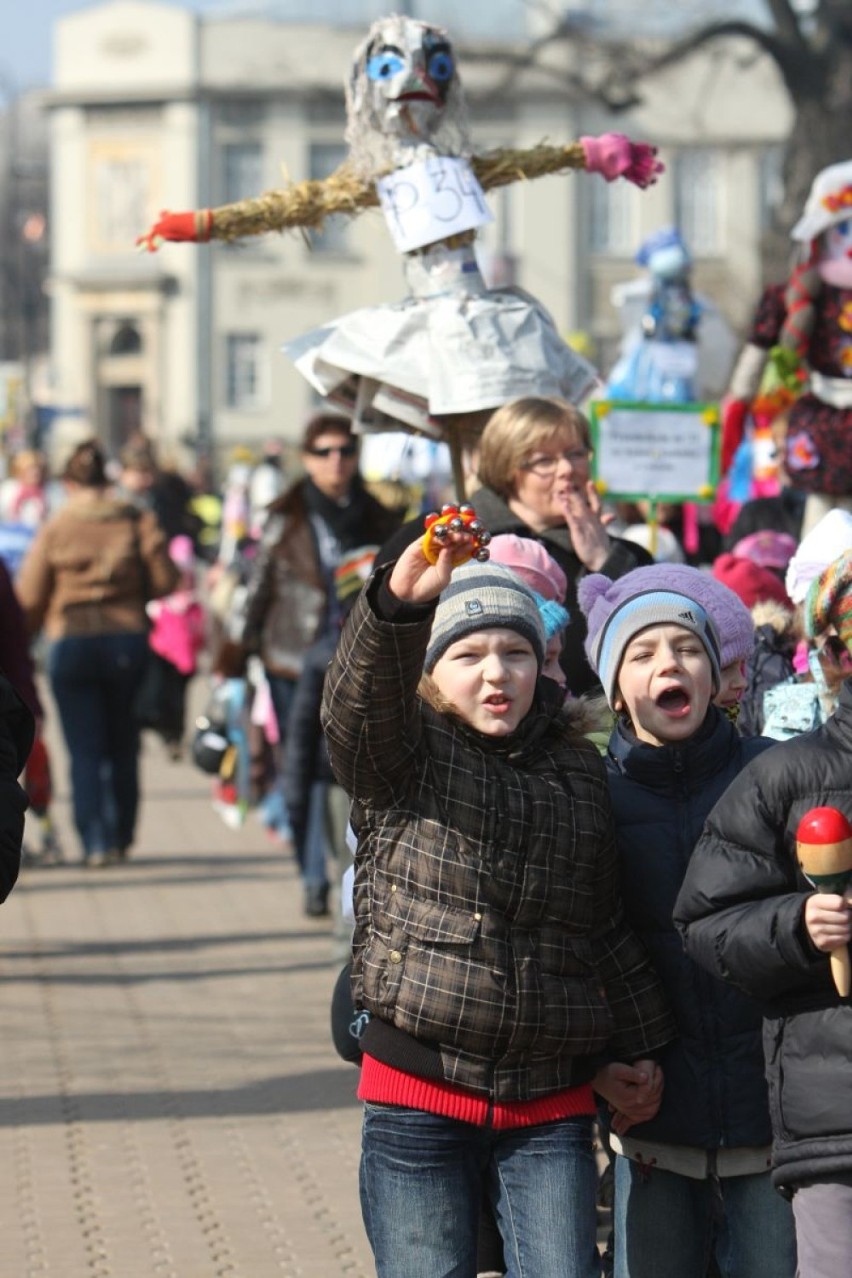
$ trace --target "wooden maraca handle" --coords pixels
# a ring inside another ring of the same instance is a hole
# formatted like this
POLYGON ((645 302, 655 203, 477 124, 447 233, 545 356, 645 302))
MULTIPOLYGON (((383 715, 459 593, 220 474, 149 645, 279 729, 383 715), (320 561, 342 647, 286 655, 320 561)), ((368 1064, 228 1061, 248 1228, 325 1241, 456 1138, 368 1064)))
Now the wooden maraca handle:
POLYGON ((852 968, 848 946, 844 945, 830 953, 830 965, 833 980, 838 993, 842 997, 848 997, 852 986, 852 968))

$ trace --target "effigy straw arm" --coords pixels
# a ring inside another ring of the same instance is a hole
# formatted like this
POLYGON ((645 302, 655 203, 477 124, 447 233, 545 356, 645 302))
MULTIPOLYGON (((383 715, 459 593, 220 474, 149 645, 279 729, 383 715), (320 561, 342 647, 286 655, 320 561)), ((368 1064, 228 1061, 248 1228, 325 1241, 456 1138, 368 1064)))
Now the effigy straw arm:
MULTIPOLYGON (((165 211, 151 229, 136 241, 141 248, 154 252, 163 241, 182 242, 230 241, 290 229, 320 230, 327 218, 337 215, 354 216, 379 204, 375 182, 358 176, 344 164, 325 179, 309 179, 213 209, 176 213, 165 211)), ((526 149, 502 148, 471 158, 471 166, 482 187, 486 190, 571 169, 588 168, 583 144, 576 142, 561 146, 542 144, 526 149)))
POLYGON ((484 191, 520 181, 529 180, 565 171, 566 169, 585 170, 587 166, 585 150, 580 141, 558 146, 542 143, 533 147, 521 149, 503 148, 472 157, 471 166, 484 191))
MULTIPOLYGON (((355 175, 344 164, 324 180, 308 180, 213 210, 211 238, 229 240, 276 230, 301 228, 319 230, 328 216, 339 215, 352 216, 379 205, 375 184, 355 175)), ((472 158, 471 167, 485 190, 570 169, 585 169, 585 154, 580 142, 563 146, 540 145, 522 150, 503 148, 472 158)))
POLYGON ((353 216, 365 209, 378 206, 378 197, 374 183, 364 181, 342 166, 324 180, 310 179, 212 210, 211 238, 229 240, 276 231, 299 228, 320 230, 327 218, 334 215, 353 216))

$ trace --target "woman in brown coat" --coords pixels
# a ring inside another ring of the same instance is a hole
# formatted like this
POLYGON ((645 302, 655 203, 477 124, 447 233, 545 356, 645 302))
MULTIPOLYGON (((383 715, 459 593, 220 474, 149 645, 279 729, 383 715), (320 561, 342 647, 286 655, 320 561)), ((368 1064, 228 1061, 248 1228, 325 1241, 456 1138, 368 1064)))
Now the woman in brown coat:
POLYGON ((95 440, 79 444, 69 460, 63 477, 69 493, 68 501, 39 531, 21 568, 16 586, 31 634, 43 629, 49 644, 47 668, 69 755, 75 824, 82 843, 85 864, 94 867, 124 857, 133 843, 139 796, 138 771, 139 733, 133 713, 133 700, 142 677, 147 653, 146 601, 174 590, 178 574, 168 555, 164 535, 152 513, 142 513, 109 495, 104 456, 95 440))

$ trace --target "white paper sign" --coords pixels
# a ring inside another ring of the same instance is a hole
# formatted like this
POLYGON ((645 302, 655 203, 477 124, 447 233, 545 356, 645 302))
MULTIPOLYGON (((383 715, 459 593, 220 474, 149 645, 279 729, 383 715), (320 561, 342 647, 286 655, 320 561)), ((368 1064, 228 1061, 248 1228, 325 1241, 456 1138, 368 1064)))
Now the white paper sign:
POLYGON ((401 252, 407 252, 444 239, 454 234, 473 229, 494 221, 481 187, 468 162, 461 158, 436 156, 408 166, 378 180, 377 187, 380 203, 396 248, 401 252))
POLYGON ((660 378, 669 378, 689 381, 695 377, 698 369, 698 355, 697 342, 664 342, 651 340, 648 344, 653 350, 653 365, 660 378))
POLYGON ((669 411, 659 406, 621 408, 614 404, 609 410, 596 416, 598 433, 595 460, 595 477, 604 483, 606 494, 645 495, 652 498, 706 496, 713 476, 713 452, 715 435, 700 409, 695 412, 669 411))

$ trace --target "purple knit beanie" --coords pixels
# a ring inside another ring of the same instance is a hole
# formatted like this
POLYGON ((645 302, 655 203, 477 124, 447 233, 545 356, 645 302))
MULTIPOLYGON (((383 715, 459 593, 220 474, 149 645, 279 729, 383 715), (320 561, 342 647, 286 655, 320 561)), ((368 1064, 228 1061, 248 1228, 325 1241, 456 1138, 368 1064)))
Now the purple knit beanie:
POLYGON ((711 617, 718 635, 720 646, 720 666, 723 668, 735 660, 745 660, 751 653, 755 640, 754 621, 748 608, 734 592, 707 572, 682 564, 648 565, 634 570, 618 580, 620 587, 629 582, 631 590, 670 590, 697 601, 711 617))
POLYGON ((612 705, 617 683, 617 676, 624 650, 636 634, 652 625, 677 625, 691 631, 702 643, 710 659, 714 688, 719 688, 721 662, 720 643, 713 617, 694 589, 698 578, 704 584, 705 574, 688 566, 667 564, 641 567, 614 581, 601 574, 591 574, 578 581, 578 603, 587 620, 588 632, 585 649, 591 665, 598 674, 608 701, 612 705))
POLYGON ((669 588, 696 600, 710 615, 719 637, 720 645, 720 664, 723 669, 732 662, 746 660, 753 650, 755 639, 755 627, 752 615, 748 607, 732 589, 707 572, 683 565, 668 565, 664 574, 669 588))

